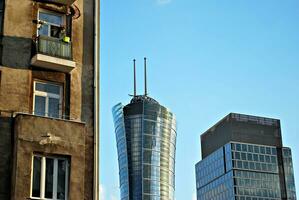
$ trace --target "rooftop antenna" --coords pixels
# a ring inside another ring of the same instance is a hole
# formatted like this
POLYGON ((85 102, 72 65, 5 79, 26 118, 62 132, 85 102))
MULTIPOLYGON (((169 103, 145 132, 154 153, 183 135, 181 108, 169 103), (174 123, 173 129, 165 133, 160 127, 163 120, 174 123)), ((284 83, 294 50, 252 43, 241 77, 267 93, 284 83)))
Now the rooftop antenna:
POLYGON ((134 67, 134 97, 136 97, 136 59, 133 59, 134 67))
POLYGON ((145 56, 144 59, 144 77, 145 81, 144 79, 145 87, 145 94, 143 95, 147 96, 148 92, 147 94, 147 75, 146 66, 146 62, 147 60, 145 56))

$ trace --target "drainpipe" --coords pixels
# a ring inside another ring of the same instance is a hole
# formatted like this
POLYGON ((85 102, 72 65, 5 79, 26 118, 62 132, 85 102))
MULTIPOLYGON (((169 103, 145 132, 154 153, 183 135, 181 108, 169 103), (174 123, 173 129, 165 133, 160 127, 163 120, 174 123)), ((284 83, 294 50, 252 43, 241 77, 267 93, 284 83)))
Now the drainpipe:
POLYGON ((100 60, 99 56, 100 50, 100 0, 94 0, 94 168, 93 189, 93 199, 95 200, 99 200, 99 118, 100 120, 99 111, 99 106, 100 102, 99 98, 100 90, 99 83, 100 77, 99 72, 100 74, 100 60))

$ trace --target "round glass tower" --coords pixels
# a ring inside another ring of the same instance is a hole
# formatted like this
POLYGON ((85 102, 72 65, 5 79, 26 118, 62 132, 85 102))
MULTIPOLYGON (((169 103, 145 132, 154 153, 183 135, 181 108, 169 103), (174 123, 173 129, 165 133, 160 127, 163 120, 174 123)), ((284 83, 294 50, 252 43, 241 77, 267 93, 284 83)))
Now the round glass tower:
POLYGON ((118 104, 113 107, 113 113, 118 152, 119 172, 121 196, 121 200, 173 200, 175 187, 175 160, 176 138, 176 121, 174 115, 166 108, 162 106, 155 100, 145 95, 134 96, 130 103, 125 106, 118 104))

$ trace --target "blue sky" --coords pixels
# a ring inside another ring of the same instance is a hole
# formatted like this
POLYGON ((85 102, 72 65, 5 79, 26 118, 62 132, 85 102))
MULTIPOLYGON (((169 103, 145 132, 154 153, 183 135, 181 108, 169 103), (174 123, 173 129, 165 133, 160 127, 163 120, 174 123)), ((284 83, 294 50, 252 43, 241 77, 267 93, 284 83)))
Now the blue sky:
POLYGON ((299 0, 224 0, 129 0, 125 1, 107 0, 101 0, 101 127, 100 131, 101 147, 100 152, 102 200, 110 200, 119 199, 118 165, 115 139, 111 108, 119 102, 128 104, 133 89, 132 62, 133 58, 137 58, 138 93, 143 94, 143 56, 148 57, 148 86, 149 94, 163 105, 171 109, 178 119, 178 134, 176 156, 176 200, 186 200, 194 198, 195 192, 195 178, 194 165, 201 159, 200 142, 200 134, 206 130, 230 112, 235 112, 281 119, 284 146, 292 147, 297 191, 299 187, 299 147, 298 143, 299 125, 299 28, 298 24, 299 16, 299 0))

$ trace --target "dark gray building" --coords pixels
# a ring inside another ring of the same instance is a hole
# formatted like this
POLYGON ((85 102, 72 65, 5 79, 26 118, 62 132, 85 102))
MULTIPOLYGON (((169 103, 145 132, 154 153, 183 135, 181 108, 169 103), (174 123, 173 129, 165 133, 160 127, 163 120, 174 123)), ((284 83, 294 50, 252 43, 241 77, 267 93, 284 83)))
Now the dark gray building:
POLYGON ((219 122, 201 135, 202 160, 196 164, 196 178, 197 200, 296 200, 296 195, 291 152, 290 148, 283 147, 282 143, 280 121, 276 119, 267 118, 231 113, 224 118, 219 122))

